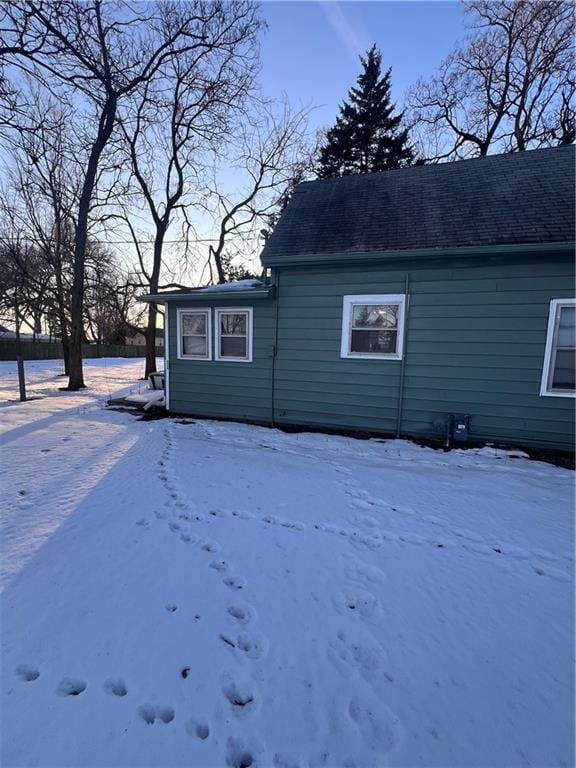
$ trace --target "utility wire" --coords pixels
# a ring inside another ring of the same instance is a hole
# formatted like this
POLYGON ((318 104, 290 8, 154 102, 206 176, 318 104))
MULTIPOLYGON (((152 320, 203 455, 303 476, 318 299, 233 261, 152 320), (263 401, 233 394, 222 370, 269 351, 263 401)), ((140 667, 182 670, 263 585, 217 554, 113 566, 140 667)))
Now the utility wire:
MULTIPOLYGON (((165 240, 162 242, 165 244, 190 243, 205 243, 218 242, 220 238, 179 238, 181 239, 165 240)), ((89 242, 108 245, 125 244, 134 245, 134 240, 106 240, 90 238, 89 242)), ((37 239, 25 237, 17 238, 10 238, 0 237, 0 241, 15 243, 22 242, 27 242, 38 243, 37 239)), ((240 237, 243 240, 256 240, 263 239, 262 235, 240 237)), ((139 245, 146 244, 153 245, 154 240, 138 240, 139 245)), ((54 239, 50 238, 49 241, 54 239)))

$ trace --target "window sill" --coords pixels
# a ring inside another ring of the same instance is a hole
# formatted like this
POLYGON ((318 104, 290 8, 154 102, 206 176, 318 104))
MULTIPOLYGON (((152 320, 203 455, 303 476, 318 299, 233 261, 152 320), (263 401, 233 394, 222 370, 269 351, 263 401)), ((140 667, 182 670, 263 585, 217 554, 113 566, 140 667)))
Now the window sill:
POLYGON ((340 355, 341 359, 362 360, 377 360, 400 361, 402 360, 402 357, 396 354, 360 354, 349 353, 344 355, 340 355))
POLYGON ((252 363, 252 358, 245 358, 223 357, 215 357, 215 362, 222 362, 245 363, 252 363))
POLYGON ((576 399, 576 392, 570 391, 560 392, 562 391, 541 391, 539 396, 550 397, 554 397, 567 398, 576 399))
POLYGON ((189 356, 177 355, 177 360, 188 361, 209 362, 211 361, 211 357, 205 357, 189 356))

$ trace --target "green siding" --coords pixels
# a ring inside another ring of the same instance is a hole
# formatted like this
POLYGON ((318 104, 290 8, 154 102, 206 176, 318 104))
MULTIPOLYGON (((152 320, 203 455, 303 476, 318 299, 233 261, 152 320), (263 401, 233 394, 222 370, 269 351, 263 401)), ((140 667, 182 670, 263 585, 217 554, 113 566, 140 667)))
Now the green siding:
POLYGON ((215 361, 179 360, 177 356, 177 308, 192 308, 192 304, 184 302, 170 302, 168 309, 169 316, 170 368, 170 408, 171 412, 207 417, 238 419, 267 422, 271 421, 272 365, 274 341, 275 302, 266 300, 249 301, 236 298, 202 302, 195 301, 193 308, 216 307, 253 307, 253 363, 215 361))
POLYGON ((276 422, 366 430, 391 434, 396 433, 401 362, 340 359, 342 296, 347 294, 402 293, 408 276, 410 300, 405 358, 405 375, 401 433, 406 436, 439 436, 434 424, 452 413, 471 415, 471 437, 476 440, 571 449, 574 443, 574 399, 539 396, 550 299, 573 297, 574 271, 572 257, 550 253, 522 259, 517 256, 489 260, 456 260, 441 266, 424 262, 283 269, 279 272, 279 318, 276 369, 275 414, 276 422))
POLYGON ((365 263, 282 268, 276 272, 277 301, 206 301, 203 306, 252 306, 254 314, 254 361, 246 364, 211 361, 178 361, 176 353, 176 308, 189 306, 185 301, 169 306, 171 368, 170 383, 171 411, 202 416, 368 431, 391 435, 396 434, 400 387, 401 361, 340 359, 343 294, 404 293, 407 277, 409 296, 401 434, 407 436, 438 437, 436 423, 451 413, 471 415, 471 438, 507 444, 572 449, 574 444, 574 399, 539 396, 550 299, 573 297, 574 271, 572 255, 550 254, 438 261, 365 263), (273 365, 276 311, 278 315, 277 354, 273 365))

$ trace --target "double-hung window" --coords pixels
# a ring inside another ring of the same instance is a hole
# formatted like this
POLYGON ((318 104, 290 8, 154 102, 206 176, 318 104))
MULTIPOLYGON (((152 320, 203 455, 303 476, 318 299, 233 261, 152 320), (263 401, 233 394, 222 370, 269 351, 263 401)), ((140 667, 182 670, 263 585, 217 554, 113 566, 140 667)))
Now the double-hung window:
POLYGON ((211 314, 209 309, 199 309, 189 310, 179 309, 177 314, 178 324, 178 358, 185 359, 211 360, 211 314))
POLYGON ((233 308, 215 308, 216 344, 215 359, 219 361, 242 362, 252 362, 252 308, 239 309, 233 308))
POLYGON ((546 396, 575 397, 576 323, 576 299, 556 299, 551 301, 550 308, 544 362, 540 394, 546 396))
POLYGON ((349 295, 343 297, 343 316, 341 346, 341 357, 348 358, 402 360, 406 295, 349 295))

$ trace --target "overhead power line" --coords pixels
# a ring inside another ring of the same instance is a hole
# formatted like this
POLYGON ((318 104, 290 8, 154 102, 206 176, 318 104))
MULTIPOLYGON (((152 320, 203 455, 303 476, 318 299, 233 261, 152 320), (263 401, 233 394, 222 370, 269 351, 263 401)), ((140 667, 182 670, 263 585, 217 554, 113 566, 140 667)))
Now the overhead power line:
MULTIPOLYGON (((218 242, 219 238, 180 238, 178 239, 163 240, 163 244, 192 243, 205 243, 218 242)), ((114 240, 116 239, 105 240, 97 238, 89 238, 89 242, 107 245, 113 245, 126 244, 135 245, 134 240, 114 240)), ((37 243, 38 239, 26 237, 14 238, 8 238, 0 236, 0 241, 16 243, 24 241, 25 242, 37 243)), ((262 235, 253 235, 249 236, 239 236, 243 240, 255 240, 264 239, 262 235)), ((139 245, 154 244, 154 240, 138 240, 139 245)), ((50 241, 55 241, 55 238, 46 238, 50 241)))

